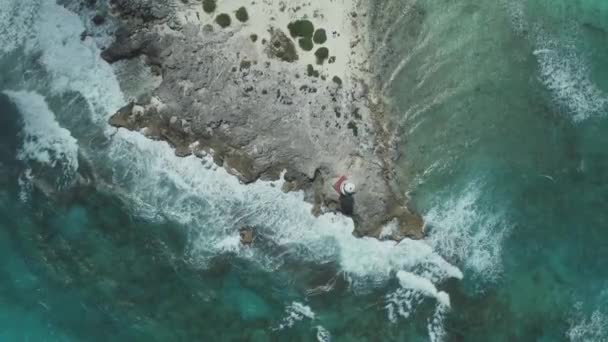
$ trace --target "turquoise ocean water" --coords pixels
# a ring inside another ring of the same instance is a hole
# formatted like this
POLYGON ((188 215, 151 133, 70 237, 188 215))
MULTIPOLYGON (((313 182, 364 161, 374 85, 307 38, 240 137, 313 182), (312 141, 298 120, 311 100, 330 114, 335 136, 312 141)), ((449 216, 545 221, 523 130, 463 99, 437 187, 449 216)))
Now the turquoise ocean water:
POLYGON ((426 216, 429 236, 425 242, 404 241, 401 245, 351 237, 352 222, 339 216, 312 217, 299 194, 282 194, 274 184, 258 183, 245 187, 206 160, 175 157, 164 143, 148 141, 136 133, 114 130, 106 125, 107 117, 137 91, 119 82, 114 69, 99 59, 99 49, 106 44, 111 28, 88 28, 90 13, 70 1, 38 0, 0 0, 0 341, 608 341, 608 230, 608 2, 555 0, 463 1, 409 0, 377 2, 368 14, 375 34, 374 62, 384 91, 399 116, 401 135, 398 175, 415 206, 426 216), (235 228, 243 224, 260 226, 260 242, 253 248, 240 248, 235 228), (86 28, 93 37, 79 39, 86 28))

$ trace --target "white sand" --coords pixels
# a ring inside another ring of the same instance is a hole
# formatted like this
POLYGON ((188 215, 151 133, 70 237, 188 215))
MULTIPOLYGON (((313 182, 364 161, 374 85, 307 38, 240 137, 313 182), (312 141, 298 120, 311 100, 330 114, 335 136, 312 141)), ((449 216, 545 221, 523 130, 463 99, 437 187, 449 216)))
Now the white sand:
POLYGON ((366 19, 361 9, 365 7, 357 4, 357 0, 331 0, 314 3, 307 0, 292 0, 288 1, 268 0, 255 1, 231 0, 219 0, 215 12, 210 14, 204 12, 201 3, 183 5, 180 0, 180 17, 183 23, 199 22, 203 25, 212 24, 216 30, 229 30, 236 35, 246 38, 241 40, 243 44, 247 44, 248 55, 257 59, 258 63, 269 60, 264 51, 265 46, 260 42, 264 39, 269 42, 270 38, 269 28, 273 27, 280 29, 289 37, 289 32, 287 27, 290 22, 301 19, 309 19, 314 25, 315 29, 321 28, 325 29, 327 36, 327 41, 322 45, 315 44, 313 50, 307 51, 302 50, 294 39, 299 58, 296 62, 290 64, 294 67, 306 72, 306 67, 310 64, 324 76, 330 79, 334 76, 339 76, 348 85, 352 78, 365 78, 368 68, 368 52, 366 48, 366 19), (335 62, 330 64, 327 59, 323 65, 317 65, 314 53, 321 46, 329 48, 329 56, 336 56, 335 62), (221 13, 226 13, 231 16, 232 22, 230 26, 222 29, 214 21, 216 16, 221 13), (249 15, 249 20, 244 23, 239 22, 234 15, 239 7, 245 7, 249 15), (258 40, 254 43, 249 38, 253 34, 257 34, 258 40))

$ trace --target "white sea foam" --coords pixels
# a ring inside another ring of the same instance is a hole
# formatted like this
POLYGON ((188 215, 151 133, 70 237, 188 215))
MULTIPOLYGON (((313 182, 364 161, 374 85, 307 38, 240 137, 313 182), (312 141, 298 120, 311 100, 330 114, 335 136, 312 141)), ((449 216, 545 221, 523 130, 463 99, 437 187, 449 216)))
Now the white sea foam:
POLYGON ((32 33, 35 38, 26 40, 26 52, 30 54, 41 53, 39 60, 52 77, 52 89, 59 94, 68 91, 80 92, 86 99, 95 115, 93 119, 103 126, 108 117, 126 103, 111 66, 106 63, 100 56, 100 51, 93 40, 89 37, 82 41, 79 36, 85 29, 79 17, 52 0, 30 0, 40 3, 39 10, 43 14, 36 20, 32 33))
POLYGON ((528 28, 528 24, 526 20, 524 4, 520 1, 506 0, 501 0, 502 5, 509 16, 511 20, 511 24, 514 30, 519 34, 525 34, 528 28))
MULTIPOLYGON (((416 272, 435 281, 451 277, 463 277, 459 270, 446 262, 425 243, 406 239, 398 244, 393 241, 381 241, 371 238, 356 238, 352 235, 353 221, 341 215, 327 214, 317 218, 309 214, 313 206, 303 201, 303 193, 284 193, 280 190, 281 182, 267 182, 261 181, 245 186, 221 168, 214 171, 205 169, 201 160, 193 156, 184 158, 176 157, 168 144, 150 140, 137 133, 120 129, 116 135, 109 155, 115 164, 113 183, 120 185, 133 203, 137 203, 140 214, 150 219, 167 218, 192 228, 190 257, 193 262, 203 265, 212 257, 229 248, 233 253, 243 249, 236 241, 237 228, 245 224, 261 227, 266 237, 300 259, 319 262, 338 261, 355 289, 384 282, 390 278, 392 273, 401 270, 416 272)), ((271 263, 265 266, 274 267, 279 265, 283 257, 277 256, 271 263)))
POLYGON ((509 231, 509 226, 504 222, 502 213, 498 210, 488 210, 488 208, 480 208, 483 190, 483 184, 480 180, 471 184, 462 191, 438 197, 440 201, 425 215, 425 219, 430 229, 428 240, 431 246, 448 259, 462 264, 466 270, 471 272, 481 284, 496 281, 502 271, 502 249, 503 241, 509 231))
POLYGON ((442 304, 438 304, 432 317, 428 319, 427 328, 429 336, 431 342, 437 342, 444 341, 447 336, 444 325, 445 317, 450 308, 442 304))
MULTIPOLYGON (((239 252, 241 247, 235 245, 235 233, 238 226, 244 223, 265 227, 271 239, 280 246, 292 248, 287 251, 305 260, 324 262, 337 259, 356 289, 384 282, 397 270, 406 270, 437 279, 454 276, 461 277, 460 272, 441 258, 425 242, 406 240, 399 245, 392 241, 379 241, 368 238, 358 239, 352 236, 353 224, 351 219, 339 215, 329 214, 316 218, 310 214, 311 205, 304 202, 302 193, 286 194, 279 190, 280 184, 261 182, 245 186, 223 169, 206 169, 196 157, 178 158, 167 144, 150 140, 137 133, 120 130, 114 137, 108 155, 114 168, 114 182, 140 214, 151 219, 171 219, 191 228, 190 259, 203 266, 212 257, 227 250, 239 252)), ((84 27, 77 16, 50 0, 42 0, 40 10, 47 14, 41 17, 34 30, 36 38, 28 40, 27 49, 30 53, 41 53, 41 61, 52 77, 52 89, 57 92, 78 91, 87 99, 100 127, 109 130, 105 118, 125 102, 111 67, 98 57, 100 52, 92 40, 81 41, 79 35, 84 27)), ((271 268, 279 265, 282 258, 263 258, 271 268)))
POLYGON ((438 291, 434 284, 428 279, 409 272, 403 271, 397 272, 397 277, 402 287, 414 290, 423 294, 434 298, 443 306, 450 307, 449 297, 446 293, 442 291, 438 291))
POLYGON ((32 174, 32 170, 28 168, 20 175, 18 179, 19 193, 19 198, 22 203, 26 203, 29 202, 33 188, 32 182, 33 178, 32 174))
POLYGON ((31 32, 31 25, 38 17, 40 13, 38 2, 34 1, 12 0, 0 0, 0 57, 5 54, 13 51, 17 48, 22 45, 25 40, 31 32))
MULTIPOLYGON (((245 186, 221 168, 205 168, 204 161, 195 157, 178 158, 167 143, 150 140, 138 133, 120 129, 113 136, 110 146, 93 146, 100 149, 96 155, 105 155, 106 160, 98 161, 112 166, 113 172, 112 185, 115 191, 126 199, 138 214, 151 220, 169 220, 180 223, 188 229, 190 242, 187 258, 203 268, 211 258, 222 253, 235 253, 270 270, 276 269, 283 261, 286 254, 300 260, 318 262, 337 261, 356 292, 385 282, 399 271, 405 271, 436 284, 449 277, 462 278, 462 272, 439 256, 429 245, 422 241, 405 240, 399 243, 368 238, 355 238, 352 234, 353 220, 340 215, 328 214, 316 218, 310 213, 313 206, 303 201, 303 193, 284 193, 280 190, 281 182, 258 182, 245 186), (280 255, 270 255, 255 247, 242 247, 238 241, 238 228, 245 224, 255 226, 282 251, 280 255)), ((81 41, 79 36, 84 28, 78 17, 50 0, 42 0, 40 11, 45 13, 33 28, 34 36, 27 44, 27 52, 40 55, 40 61, 52 78, 52 91, 58 94, 68 91, 76 91, 82 94, 90 106, 99 129, 115 133, 106 123, 107 116, 124 104, 125 100, 110 66, 99 58, 99 50, 92 40, 81 41)), ((315 318, 311 309, 299 303, 294 303, 287 308, 288 318, 282 325, 288 326, 292 319, 315 318)))
POLYGON ((605 114, 608 109, 608 94, 597 86, 592 80, 588 60, 577 50, 576 41, 581 38, 577 36, 577 24, 569 23, 560 23, 562 31, 544 27, 542 23, 527 22, 531 19, 526 17, 526 4, 522 1, 504 1, 505 7, 512 20, 512 27, 519 33, 529 32, 532 39, 532 43, 535 47, 534 53, 539 65, 540 79, 552 94, 556 102, 570 112, 574 122, 580 122, 590 117, 605 114), (553 38, 554 34, 559 34, 560 38, 553 38), (547 33, 551 31, 557 31, 557 33, 547 33))
POLYGON ((78 170, 78 144, 67 129, 61 127, 55 118, 54 114, 49 108, 44 98, 40 94, 24 91, 3 91, 17 107, 22 115, 23 127, 22 132, 23 140, 16 158, 26 162, 35 162, 56 169, 60 169, 64 181, 70 180, 78 170))
POLYGON ((557 102, 568 109, 572 114, 572 118, 576 123, 595 115, 602 115, 608 108, 608 95, 594 84, 590 77, 590 71, 584 58, 577 53, 575 49, 558 44, 549 39, 539 39, 538 48, 534 52, 540 67, 540 76, 543 83, 554 95, 557 102))
MULTIPOLYGON (((227 252, 236 253, 270 270, 280 266, 286 253, 299 259, 321 263, 337 260, 356 292, 384 283, 400 270, 405 270, 418 282, 402 283, 415 290, 401 288, 387 298, 387 309, 406 317, 402 312, 413 311, 425 295, 431 295, 443 306, 449 305, 448 294, 436 290, 435 285, 449 277, 462 278, 460 270, 446 262, 425 242, 406 239, 399 243, 368 238, 355 238, 352 234, 353 225, 351 220, 342 216, 329 214, 316 218, 310 214, 311 205, 304 202, 301 193, 284 193, 280 190, 281 182, 258 182, 245 186, 221 168, 214 171, 205 169, 201 160, 195 157, 178 158, 166 143, 152 141, 135 132, 121 130, 116 134, 111 156, 116 166, 114 183, 121 186, 132 203, 137 203, 140 214, 151 219, 163 218, 179 222, 191 229, 191 241, 189 256, 193 263, 204 266, 213 256, 227 252), (241 247, 236 231, 241 224, 259 226, 267 237, 286 251, 276 256, 266 255, 252 247, 241 247)), ((297 319, 312 316, 301 312, 302 307, 296 304, 289 306, 287 318, 279 325, 281 329, 291 327, 297 319)), ((440 327, 434 323, 432 331, 441 331, 440 327)), ((396 314, 389 313, 389 319, 396 320, 396 314)))
POLYGON ((322 326, 318 325, 317 327, 316 325, 317 335, 316 333, 317 341, 320 342, 331 342, 331 335, 329 331, 322 326))
POLYGON ((286 328, 291 328, 295 324, 303 319, 307 319, 314 320, 315 315, 310 307, 298 302, 293 302, 285 308, 286 315, 278 326, 275 330, 282 330, 286 328))
POLYGON ((386 295, 386 303, 385 307, 387 311, 389 322, 396 323, 401 318, 407 319, 414 315, 416 308, 428 297, 436 299, 435 313, 427 319, 427 329, 430 340, 434 342, 443 341, 447 335, 444 328, 444 319, 450 308, 449 294, 437 290, 434 284, 427 279, 407 272, 400 271, 397 275, 402 287, 393 292, 386 295))
POLYGON ((573 321, 569 329, 566 334, 570 341, 575 342, 596 342, 608 340, 608 316, 597 309, 588 317, 577 317, 577 320, 573 321))

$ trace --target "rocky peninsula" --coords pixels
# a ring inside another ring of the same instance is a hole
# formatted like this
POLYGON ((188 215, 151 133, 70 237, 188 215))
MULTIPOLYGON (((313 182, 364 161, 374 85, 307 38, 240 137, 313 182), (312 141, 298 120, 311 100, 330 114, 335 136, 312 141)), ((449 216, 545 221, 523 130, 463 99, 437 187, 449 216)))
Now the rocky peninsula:
MULTIPOLYGON (((423 221, 417 213, 408 207, 407 200, 397 186, 393 173, 395 128, 375 82, 369 63, 369 37, 366 11, 369 5, 366 0, 296 1, 264 0, 110 0, 111 14, 119 24, 113 43, 103 51, 102 58, 111 63, 139 58, 151 71, 154 86, 113 115, 110 121, 112 125, 138 131, 152 139, 164 140, 173 146, 177 155, 212 156, 215 162, 245 183, 284 177, 284 191, 304 190, 307 199, 314 204, 313 215, 336 210, 352 217, 355 223, 355 235, 379 237, 384 226, 391 221, 396 228, 387 234, 392 239, 423 238, 423 221), (333 189, 334 181, 344 174, 357 185, 357 192, 346 202, 333 189)), ((105 21, 97 15, 90 19, 103 26, 105 21)))

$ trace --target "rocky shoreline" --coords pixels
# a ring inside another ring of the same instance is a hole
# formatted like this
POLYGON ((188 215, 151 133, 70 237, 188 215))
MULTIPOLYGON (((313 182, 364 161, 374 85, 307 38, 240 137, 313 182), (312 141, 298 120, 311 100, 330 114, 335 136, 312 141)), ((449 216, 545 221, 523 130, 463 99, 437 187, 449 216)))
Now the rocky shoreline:
MULTIPOLYGON (((366 12, 368 4, 365 0, 347 0, 315 4, 303 1, 263 1, 259 2, 199 0, 110 0, 112 13, 119 23, 114 42, 103 51, 102 58, 111 63, 129 59, 140 59, 159 80, 156 87, 136 98, 112 116, 110 124, 138 131, 150 138, 167 141, 179 156, 195 155, 201 157, 212 156, 215 162, 245 183, 284 177, 284 191, 304 190, 306 199, 314 204, 313 214, 337 211, 353 217, 356 236, 389 237, 396 240, 423 237, 423 222, 421 217, 407 206, 407 200, 398 189, 393 174, 394 128, 370 71, 366 12), (332 184, 340 175, 347 175, 359 189, 347 206, 334 190, 332 184), (392 221, 397 228, 387 233, 381 229, 392 221)), ((92 18, 97 25, 105 22, 96 16, 92 18)))

